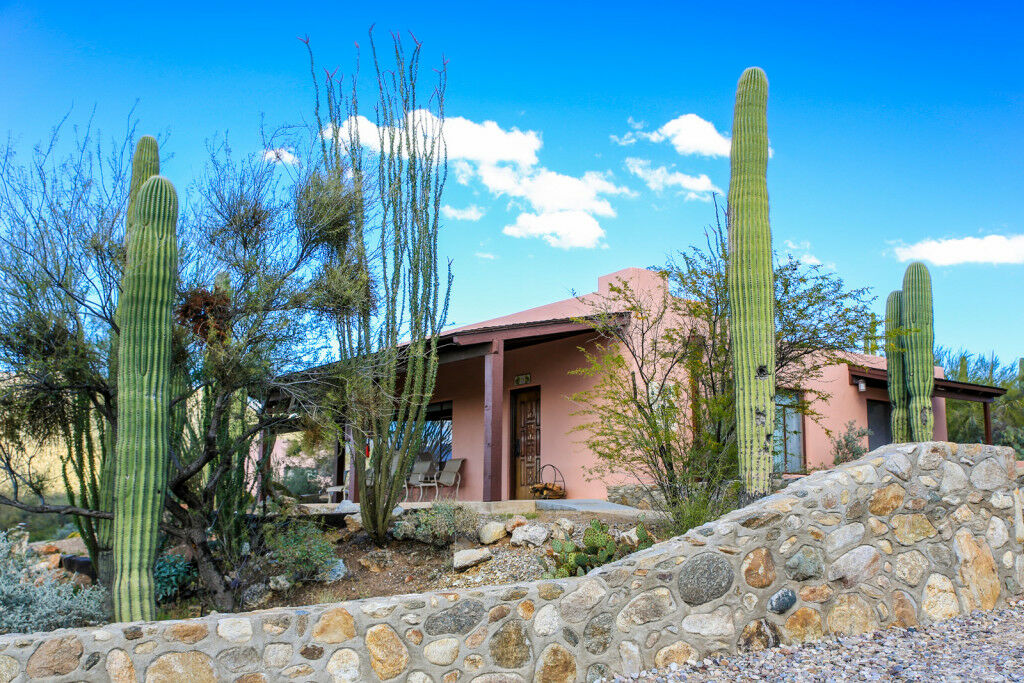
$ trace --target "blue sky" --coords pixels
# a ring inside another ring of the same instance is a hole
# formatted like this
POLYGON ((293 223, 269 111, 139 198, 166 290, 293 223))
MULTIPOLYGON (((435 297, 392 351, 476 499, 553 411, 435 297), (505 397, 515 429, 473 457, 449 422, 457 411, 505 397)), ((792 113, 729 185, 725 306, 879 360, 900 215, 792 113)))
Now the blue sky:
POLYGON ((832 267, 852 285, 874 287, 881 313, 887 291, 899 286, 907 258, 927 259, 933 278, 937 344, 995 353, 1007 360, 1024 354, 1024 44, 1020 31, 1024 12, 1019 3, 865 3, 852 4, 768 3, 403 3, 329 3, 182 3, 0 3, 0 129, 25 146, 45 137, 50 126, 73 105, 73 119, 83 121, 95 104, 97 123, 108 133, 118 132, 135 101, 142 132, 167 132, 165 175, 185 185, 202 169, 206 139, 227 132, 237 152, 261 153, 260 127, 298 121, 309 112, 310 92, 305 51, 295 37, 309 34, 321 64, 347 72, 371 22, 383 30, 411 30, 423 42, 427 64, 449 59, 449 143, 465 150, 452 164, 441 250, 455 260, 452 322, 468 323, 594 289, 598 275, 625 267, 661 264, 666 254, 698 240, 714 216, 707 191, 728 188, 728 142, 735 83, 745 66, 760 65, 770 77, 769 129, 774 155, 768 167, 775 247, 832 267))

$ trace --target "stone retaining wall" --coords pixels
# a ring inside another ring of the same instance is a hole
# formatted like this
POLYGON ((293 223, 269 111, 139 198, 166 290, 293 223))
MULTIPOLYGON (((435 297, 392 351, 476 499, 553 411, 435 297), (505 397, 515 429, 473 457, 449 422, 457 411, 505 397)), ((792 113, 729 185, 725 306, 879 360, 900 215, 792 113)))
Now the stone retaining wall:
POLYGON ((892 626, 913 626, 999 605, 1024 586, 1024 524, 1012 450, 987 446, 928 443, 889 446, 832 471, 817 472, 748 507, 579 578, 466 591, 414 595, 169 622, 125 624, 0 638, 0 683, 13 680, 208 681, 251 683, 276 680, 454 682, 498 683, 592 681, 602 676, 692 660, 716 652, 755 649, 892 626))

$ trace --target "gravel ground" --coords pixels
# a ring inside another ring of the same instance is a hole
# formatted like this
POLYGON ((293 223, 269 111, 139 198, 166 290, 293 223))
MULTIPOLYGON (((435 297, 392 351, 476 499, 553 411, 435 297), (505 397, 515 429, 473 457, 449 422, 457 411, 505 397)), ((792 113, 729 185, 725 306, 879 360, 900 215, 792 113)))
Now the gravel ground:
POLYGON ((979 612, 917 629, 895 628, 863 635, 823 641, 796 647, 782 647, 746 655, 708 658, 697 664, 658 671, 647 671, 631 678, 615 677, 615 681, 904 681, 981 682, 1024 681, 1024 600, 1006 609, 989 612, 979 612))

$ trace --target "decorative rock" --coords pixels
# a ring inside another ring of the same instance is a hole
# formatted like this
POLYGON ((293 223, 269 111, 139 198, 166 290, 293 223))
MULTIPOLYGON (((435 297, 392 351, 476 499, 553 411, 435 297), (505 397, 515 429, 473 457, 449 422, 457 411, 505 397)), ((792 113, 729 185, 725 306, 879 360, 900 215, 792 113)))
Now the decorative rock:
POLYGON ((334 653, 328 661, 326 667, 326 672, 333 677, 334 683, 356 683, 361 680, 360 675, 360 665, 358 653, 352 649, 344 648, 334 653))
POLYGON ((754 588, 766 588, 774 582, 776 576, 775 565, 770 552, 768 548, 760 547, 752 551, 745 556, 741 565, 741 572, 747 584, 754 588))
POLYGON ((613 619, 611 615, 607 613, 603 613, 597 615, 586 624, 583 633, 583 638, 584 648, 590 653, 596 655, 604 653, 610 645, 612 638, 613 619))
POLYGON ((968 529, 962 528, 954 536, 954 549, 960 562, 958 574, 965 587, 965 598, 968 610, 979 609, 992 610, 997 603, 1000 593, 1000 581, 994 558, 987 543, 974 537, 968 529))
POLYGON ((217 661, 220 663, 221 667, 233 672, 239 672, 258 663, 259 659, 259 653, 252 647, 234 647, 221 651, 217 656, 217 661))
POLYGON ((769 598, 767 605, 768 610, 777 614, 783 614, 793 607, 797 601, 797 596, 791 588, 783 588, 778 591, 769 598))
POLYGON ((286 666, 291 659, 293 651, 293 646, 288 643, 271 643, 264 648, 263 655, 263 662, 266 667, 273 667, 277 668, 286 666))
MULTIPOLYGON (((307 664, 301 664, 297 665, 291 666, 282 671, 282 675, 289 679, 293 679, 311 676, 314 672, 313 668, 307 664)), ((343 679, 335 678, 334 681, 355 681, 355 678, 345 678, 343 679)))
POLYGON ((996 458, 987 458, 975 466, 971 472, 970 481, 978 489, 990 491, 1000 487, 1005 486, 1010 483, 1008 473, 1006 467, 999 462, 996 458))
POLYGON ((906 592, 898 590, 893 593, 892 601, 893 607, 894 625, 907 628, 918 625, 917 610, 913 600, 906 592))
POLYGON ((292 588, 293 582, 286 575, 282 574, 280 575, 276 575, 270 578, 267 585, 271 591, 280 592, 284 592, 292 588))
POLYGON ((814 609, 807 607, 800 607, 787 620, 784 625, 785 634, 790 642, 799 643, 820 640, 823 636, 823 626, 820 614, 814 609))
POLYGON ((801 587, 799 593, 800 599, 806 602, 820 603, 825 602, 830 599, 834 591, 828 584, 820 584, 818 585, 809 585, 801 587))
POLYGON ((216 683, 217 679, 214 672, 213 661, 208 655, 197 651, 171 652, 159 656, 146 668, 145 683, 180 683, 185 680, 191 683, 216 683))
MULTIPOLYGON (((119 648, 115 648, 107 654, 105 667, 108 678, 111 683, 136 683, 137 679, 136 671, 133 663, 128 654, 123 650, 119 648)), ((0 681, 4 677, 0 674, 0 681)))
POLYGON ((1007 509, 1013 506, 1013 499, 1011 495, 1007 493, 998 491, 993 493, 990 499, 990 502, 993 507, 997 509, 1007 509))
POLYGON ((26 674, 31 678, 41 678, 65 675, 78 668, 80 659, 83 653, 83 644, 79 638, 72 635, 46 640, 31 654, 26 667, 26 674))
POLYGON ((433 678, 426 674, 420 671, 414 671, 410 673, 406 679, 406 683, 434 683, 433 678))
POLYGON ((459 635, 467 633, 482 620, 486 612, 485 606, 477 600, 461 600, 451 607, 429 616, 424 623, 424 631, 430 635, 459 635))
POLYGON ((510 543, 514 546, 521 546, 530 545, 536 547, 543 545, 548 539, 550 535, 549 530, 544 526, 537 524, 517 527, 513 530, 510 543))
POLYGON ((875 491, 870 501, 868 508, 872 515, 886 516, 890 514, 902 505, 905 497, 905 489, 898 484, 893 483, 875 491))
POLYGON ((453 569, 456 571, 461 571, 492 559, 492 552, 487 548, 473 548, 455 551, 453 558, 453 569))
POLYGON ((525 600, 519 604, 517 608, 517 612, 522 619, 527 620, 531 619, 535 611, 535 606, 532 600, 525 600))
POLYGON ((554 600, 561 596, 564 592, 564 588, 558 584, 554 583, 542 583, 537 586, 538 592, 538 596, 543 600, 554 600))
POLYGON ((465 642, 466 647, 470 649, 474 649, 483 643, 487 635, 487 625, 481 626, 466 637, 465 642))
POLYGON ((319 660, 324 654, 324 649, 320 646, 309 643, 303 646, 299 652, 302 657, 308 660, 319 660))
POLYGON ((669 589, 660 586, 640 594, 635 597, 621 610, 616 618, 616 627, 623 632, 629 632, 637 626, 660 620, 669 616, 676 608, 676 603, 669 589))
POLYGON ((697 661, 697 651, 690 645, 684 641, 679 641, 662 648, 655 654, 655 666, 660 669, 668 668, 671 664, 675 664, 679 666, 689 663, 693 663, 697 661))
POLYGON ((520 515, 515 515, 505 523, 505 528, 508 533, 512 533, 517 528, 528 525, 529 521, 524 516, 520 515))
POLYGON ((865 582, 876 575, 882 568, 883 561, 878 550, 871 546, 862 545, 846 553, 836 560, 829 568, 828 581, 841 581, 844 586, 849 588, 859 583, 865 582))
POLYGON ((803 581, 821 577, 825 568, 820 549, 805 545, 800 548, 785 564, 788 575, 793 581, 803 581))
POLYGON ((780 641, 779 633, 777 627, 766 619, 761 619, 750 622, 746 625, 741 633, 737 647, 742 651, 757 651, 778 646, 780 641))
POLYGON ((365 636, 365 645, 370 658, 371 666, 381 680, 388 680, 396 677, 406 670, 409 660, 408 649, 391 626, 384 624, 378 624, 367 629, 365 636))
POLYGON ((511 608, 508 605, 502 604, 494 607, 488 612, 488 622, 493 623, 499 621, 505 617, 511 612, 511 608))
POLYGON ((628 676, 637 676, 643 667, 641 655, 639 647, 631 641, 624 641, 619 644, 619 650, 622 672, 628 676))
POLYGON ((424 657, 431 663, 440 666, 447 666, 453 663, 458 657, 460 646, 459 640, 455 638, 444 638, 427 644, 423 650, 424 657))
POLYGON ((878 629, 878 623, 873 610, 863 598, 854 593, 846 593, 838 596, 828 616, 828 627, 830 632, 848 635, 854 635, 878 629))
POLYGON ((961 466, 947 460, 942 463, 942 470, 943 474, 939 488, 940 494, 945 495, 959 491, 966 487, 968 480, 961 466))
POLYGON ((251 621, 245 618, 226 618, 218 621, 217 628, 217 634, 222 638, 231 642, 238 643, 246 643, 251 639, 253 631, 251 621))
POLYGON ((169 625, 165 630, 163 635, 166 640, 174 642, 181 642, 189 644, 193 644, 207 637, 209 631, 206 625, 200 622, 180 622, 169 625))
POLYGON ((958 615, 960 611, 959 603, 952 582, 944 575, 933 573, 929 577, 925 585, 922 606, 922 610, 931 620, 936 621, 951 618, 958 615))
POLYGON ((330 569, 326 572, 325 577, 326 581, 331 582, 339 581, 347 577, 350 574, 344 561, 342 558, 337 558, 332 565, 330 569))
POLYGON ((826 536, 825 549, 828 555, 833 556, 840 551, 845 549, 860 542, 865 533, 865 527, 861 522, 856 522, 839 527, 826 536))
POLYGON ((493 521, 484 524, 479 530, 478 537, 481 544, 488 545, 496 542, 507 535, 506 526, 500 522, 493 521))
POLYGON ((717 638, 731 638, 735 635, 735 631, 730 608, 723 606, 708 614, 689 614, 682 620, 682 628, 687 632, 706 637, 717 638))
POLYGON ((734 580, 734 572, 728 560, 720 554, 706 551, 688 559, 681 567, 678 578, 679 595, 689 606, 698 606, 720 597, 728 591, 734 580))
POLYGON ((898 515, 892 517, 893 532, 898 542, 905 546, 913 545, 925 539, 934 537, 938 532, 925 515, 918 513, 898 515))
POLYGON ((572 683, 576 681, 577 667, 575 658, 568 650, 558 643, 551 643, 541 652, 534 681, 538 683, 572 683))
MULTIPOLYGON (((18 674, 20 667, 17 660, 11 657, 4 655, 0 655, 0 683, 11 683, 18 674)), ((136 680, 133 677, 132 681, 136 680)))
POLYGON ((989 521, 986 533, 986 538, 991 548, 997 549, 1003 546, 1009 539, 1009 535, 1007 527, 1004 521, 1001 518, 993 516, 989 521))
POLYGON ((566 595, 560 602, 560 612, 565 621, 572 623, 581 621, 586 618, 591 610, 603 599, 607 592, 603 585, 595 580, 586 580, 581 582, 576 590, 566 595))
POLYGON ((909 586, 916 586, 920 583, 928 569, 928 563, 924 555, 917 550, 911 550, 896 557, 895 573, 897 577, 909 586))
POLYGON ((885 465, 885 469, 905 481, 909 478, 912 470, 912 465, 907 456, 901 453, 893 453, 888 456, 885 465))
POLYGON ((557 609, 553 604, 547 604, 537 611, 533 624, 533 628, 536 633, 541 636, 546 636, 554 634, 558 629, 560 625, 560 621, 557 609))
POLYGON ((505 623, 494 633, 489 642, 489 651, 491 658, 497 666, 507 669, 516 669, 524 666, 529 659, 532 648, 524 623, 516 618, 505 623))
POLYGON ((868 525, 874 535, 882 535, 889 532, 889 527, 883 522, 873 517, 868 519, 868 525))
POLYGON ((320 618, 314 627, 312 634, 312 638, 320 643, 335 644, 344 642, 354 637, 355 633, 354 621, 350 613, 345 608, 339 607, 327 611, 320 618))

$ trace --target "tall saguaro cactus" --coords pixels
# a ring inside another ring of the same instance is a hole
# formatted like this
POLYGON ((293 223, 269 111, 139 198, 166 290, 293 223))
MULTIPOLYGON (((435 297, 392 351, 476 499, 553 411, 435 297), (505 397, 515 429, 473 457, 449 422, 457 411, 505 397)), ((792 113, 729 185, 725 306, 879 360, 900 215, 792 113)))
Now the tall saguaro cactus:
POLYGON ((904 276, 902 297, 901 322, 906 338, 906 359, 904 366, 909 403, 908 408, 911 437, 916 441, 928 441, 933 438, 934 418, 932 406, 932 395, 934 383, 934 350, 933 309, 930 276, 924 263, 916 262, 909 265, 904 276))
POLYGON ((905 359, 904 339, 902 333, 902 291, 896 290, 889 294, 886 303, 885 332, 888 388, 891 409, 890 414, 891 437, 894 443, 902 443, 910 440, 908 413, 908 396, 904 369, 905 359))
POLYGON ((730 324, 736 399, 736 428, 739 463, 747 493, 754 496, 769 493, 772 460, 772 435, 774 423, 775 369, 774 298, 771 239, 766 174, 769 149, 766 115, 768 84, 765 72, 753 66, 744 71, 738 83, 735 103, 728 202, 728 285, 730 308, 730 324))
POLYGON ((169 449, 172 325, 172 310, 178 259, 176 228, 178 205, 176 191, 168 179, 154 175, 141 186, 129 222, 131 228, 119 310, 122 330, 119 337, 117 467, 115 493, 114 548, 115 574, 112 593, 117 621, 152 620, 155 616, 154 569, 158 525, 164 505, 169 449))
MULTIPOLYGON (((137 142, 132 160, 132 172, 130 181, 125 230, 125 243, 127 244, 133 231, 131 223, 140 187, 151 177, 159 174, 160 168, 158 142, 153 136, 143 136, 137 142)), ((100 508, 113 513, 116 464, 116 422, 104 434, 103 458, 99 488, 100 508)), ((110 554, 113 542, 113 520, 97 520, 97 539, 100 552, 100 564, 98 571, 101 582, 109 587, 112 580, 113 571, 110 554)), ((112 333, 108 370, 109 383, 112 388, 117 387, 119 341, 117 332, 112 333)), ((119 328, 121 324, 120 304, 114 313, 115 325, 119 328)))

